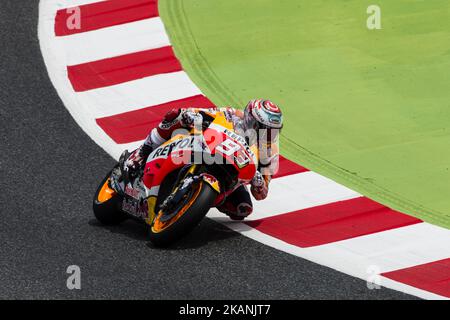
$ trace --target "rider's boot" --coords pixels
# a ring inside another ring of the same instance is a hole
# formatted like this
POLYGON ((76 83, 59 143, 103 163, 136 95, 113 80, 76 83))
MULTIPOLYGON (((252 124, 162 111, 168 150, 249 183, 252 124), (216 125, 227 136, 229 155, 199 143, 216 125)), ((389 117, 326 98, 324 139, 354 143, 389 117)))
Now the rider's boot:
POLYGON ((145 165, 147 158, 153 150, 151 146, 143 144, 140 148, 136 149, 128 158, 125 163, 125 169, 131 180, 142 175, 145 165))
POLYGON ((227 201, 226 202, 216 208, 220 211, 220 212, 225 213, 230 219, 239 221, 244 219, 252 213, 253 209, 251 204, 247 203, 241 203, 237 206, 235 206, 231 203, 227 201))

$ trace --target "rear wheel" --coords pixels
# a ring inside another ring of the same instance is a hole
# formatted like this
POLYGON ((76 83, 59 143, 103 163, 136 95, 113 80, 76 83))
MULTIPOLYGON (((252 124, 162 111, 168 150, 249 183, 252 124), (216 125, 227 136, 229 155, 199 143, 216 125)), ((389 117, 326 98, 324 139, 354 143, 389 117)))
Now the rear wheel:
POLYGON ((116 225, 122 222, 127 219, 126 215, 120 211, 120 207, 122 198, 111 188, 110 183, 110 173, 102 180, 95 194, 93 201, 93 209, 95 217, 103 224, 108 225, 116 225))
POLYGON ((208 212, 217 197, 217 192, 210 186, 202 181, 194 184, 188 194, 173 211, 177 213, 171 219, 167 220, 163 218, 164 212, 160 209, 149 231, 149 240, 156 246, 162 247, 167 246, 179 240, 186 235, 196 227, 208 212))

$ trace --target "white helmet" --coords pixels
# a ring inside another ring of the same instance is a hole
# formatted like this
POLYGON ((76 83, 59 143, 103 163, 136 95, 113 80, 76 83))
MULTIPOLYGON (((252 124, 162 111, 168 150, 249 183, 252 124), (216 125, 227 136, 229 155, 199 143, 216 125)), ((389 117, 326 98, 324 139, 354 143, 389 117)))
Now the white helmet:
POLYGON ((281 110, 276 104, 269 100, 257 99, 250 101, 245 108, 244 113, 244 125, 246 130, 253 129, 255 130, 260 141, 263 139, 268 142, 276 141, 283 126, 283 119, 281 110))

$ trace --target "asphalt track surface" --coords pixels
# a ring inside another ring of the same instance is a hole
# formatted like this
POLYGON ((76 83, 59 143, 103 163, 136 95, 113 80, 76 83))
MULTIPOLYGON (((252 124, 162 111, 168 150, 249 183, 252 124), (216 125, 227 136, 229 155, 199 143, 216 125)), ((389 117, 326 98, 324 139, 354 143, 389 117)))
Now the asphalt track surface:
POLYGON ((409 299, 414 297, 388 289, 368 290, 365 282, 268 247, 240 235, 208 219, 203 221, 197 230, 176 247, 166 250, 155 249, 146 241, 144 226, 129 221, 118 227, 101 227, 92 216, 91 198, 101 178, 114 164, 114 160, 96 145, 76 124, 64 107, 50 82, 41 56, 37 35, 38 1, 1 0, 0 5, 0 91, 0 151, 0 203, 1 207, 0 240, 0 299, 104 298, 187 299, 409 299), (77 264, 81 269, 81 290, 67 290, 66 285, 66 267, 77 264))

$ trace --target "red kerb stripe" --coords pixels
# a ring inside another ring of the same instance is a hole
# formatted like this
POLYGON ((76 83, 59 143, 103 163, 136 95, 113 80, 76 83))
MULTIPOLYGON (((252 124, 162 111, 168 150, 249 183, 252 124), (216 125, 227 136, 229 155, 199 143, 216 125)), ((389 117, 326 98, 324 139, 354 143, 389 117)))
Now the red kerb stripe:
POLYGON ((65 36, 99 29, 141 20, 159 16, 158 9, 158 0, 109 0, 75 7, 58 10, 55 21, 55 32, 56 36, 65 36))
POLYGON ((299 173, 310 171, 309 170, 287 159, 282 156, 280 156, 279 161, 279 167, 278 172, 272 177, 275 178, 279 178, 281 177, 299 173))
POLYGON ((253 221, 245 222, 250 226, 264 233, 291 244, 301 247, 307 247, 316 246, 360 236, 382 231, 401 227, 421 222, 419 219, 400 213, 364 197, 360 197, 353 199, 347 200, 310 208, 289 213, 253 221))
POLYGON ((450 298, 450 258, 437 261, 394 271, 382 274, 383 276, 402 283, 440 295, 450 298))
POLYGON ((214 107, 213 103, 203 95, 198 95, 196 96, 190 97, 178 100, 137 110, 102 118, 96 119, 97 123, 116 143, 121 144, 128 143, 145 139, 148 134, 153 127, 156 127, 166 113, 172 109, 192 107, 203 108, 214 107))
POLYGON ((175 56, 172 47, 167 46, 161 48, 153 49, 100 60, 67 67, 69 78, 75 91, 79 92, 114 85, 154 75, 182 71, 181 65, 175 56))

